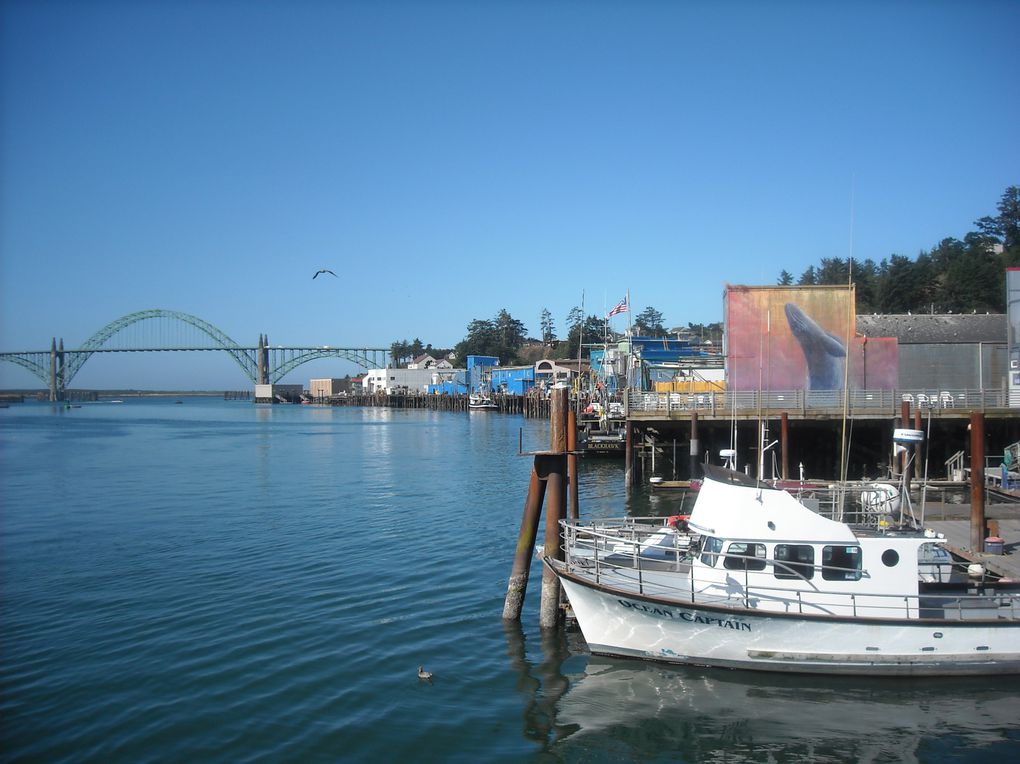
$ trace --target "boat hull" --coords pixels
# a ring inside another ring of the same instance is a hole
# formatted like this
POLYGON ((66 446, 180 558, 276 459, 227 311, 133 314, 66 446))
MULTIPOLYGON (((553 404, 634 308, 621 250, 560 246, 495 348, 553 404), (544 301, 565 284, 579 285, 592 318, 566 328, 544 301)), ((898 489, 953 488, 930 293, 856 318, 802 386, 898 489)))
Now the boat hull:
POLYGON ((719 607, 648 597, 603 586, 566 572, 561 565, 547 561, 559 577, 592 654, 629 657, 675 663, 782 672, 860 675, 974 675, 1020 673, 1020 630, 1016 622, 849 618, 761 612, 745 608, 719 607))

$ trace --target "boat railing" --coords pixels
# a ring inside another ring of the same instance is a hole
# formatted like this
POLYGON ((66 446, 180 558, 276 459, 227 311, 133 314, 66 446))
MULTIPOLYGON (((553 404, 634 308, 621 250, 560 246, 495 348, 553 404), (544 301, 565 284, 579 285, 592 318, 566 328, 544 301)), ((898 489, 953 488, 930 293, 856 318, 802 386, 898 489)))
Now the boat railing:
MULTIPOLYGON (((642 518, 646 523, 630 518, 624 521, 605 521, 582 525, 573 521, 562 521, 565 562, 568 571, 597 583, 642 595, 666 598, 680 604, 724 605, 779 612, 862 617, 952 620, 997 619, 1020 622, 1020 592, 980 591, 982 582, 972 580, 958 589, 925 591, 909 595, 771 586, 751 582, 749 567, 743 567, 743 582, 734 578, 740 569, 727 570, 727 584, 691 574, 692 555, 700 552, 685 532, 673 532, 673 545, 648 547, 644 543, 667 527, 661 518, 642 518)), ((755 558, 805 581, 806 569, 842 572, 867 578, 867 571, 834 566, 755 558)), ((718 552, 719 557, 745 562, 745 556, 718 552)))

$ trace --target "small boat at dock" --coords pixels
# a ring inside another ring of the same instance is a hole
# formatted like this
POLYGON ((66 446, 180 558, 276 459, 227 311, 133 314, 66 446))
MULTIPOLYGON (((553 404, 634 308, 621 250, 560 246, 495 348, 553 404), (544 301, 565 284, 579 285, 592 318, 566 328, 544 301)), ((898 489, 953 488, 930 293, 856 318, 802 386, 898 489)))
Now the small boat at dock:
POLYGON ((705 477, 690 515, 642 525, 634 521, 562 522, 565 559, 543 558, 560 580, 592 654, 721 667, 786 672, 861 675, 974 675, 1020 673, 1020 583, 999 577, 978 564, 954 557, 939 534, 921 529, 872 496, 860 499, 868 522, 848 524, 841 512, 829 517, 815 511, 816 504, 732 471, 706 464, 705 477))
POLYGON ((498 408, 496 403, 488 394, 481 392, 477 392, 469 394, 468 406, 469 410, 494 410, 498 408))

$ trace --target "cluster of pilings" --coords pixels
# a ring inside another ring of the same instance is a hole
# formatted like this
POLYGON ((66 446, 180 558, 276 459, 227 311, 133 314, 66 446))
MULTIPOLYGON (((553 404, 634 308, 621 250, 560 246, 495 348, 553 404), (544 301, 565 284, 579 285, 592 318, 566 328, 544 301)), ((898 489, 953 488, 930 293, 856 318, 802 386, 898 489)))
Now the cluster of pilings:
MULTIPOLYGON (((564 553, 560 540, 560 523, 567 515, 569 497, 569 515, 572 520, 579 517, 576 446, 576 415, 569 407, 569 389, 565 387, 553 387, 550 397, 550 451, 535 453, 514 559, 504 604, 503 620, 520 621, 543 505, 546 504, 544 556, 562 560, 564 553)), ((558 627, 562 618, 560 585, 555 573, 546 566, 543 571, 540 612, 540 627, 545 629, 558 627)))
MULTIPOLYGON (((376 393, 374 394, 358 394, 325 398, 314 402, 340 406, 360 406, 411 409, 423 409, 437 411, 469 411, 469 396, 465 394, 450 395, 446 394, 396 394, 376 393)), ((496 394, 490 397, 500 413, 519 414, 527 418, 545 418, 550 415, 551 405, 550 399, 532 395, 521 396, 502 394, 496 394)))

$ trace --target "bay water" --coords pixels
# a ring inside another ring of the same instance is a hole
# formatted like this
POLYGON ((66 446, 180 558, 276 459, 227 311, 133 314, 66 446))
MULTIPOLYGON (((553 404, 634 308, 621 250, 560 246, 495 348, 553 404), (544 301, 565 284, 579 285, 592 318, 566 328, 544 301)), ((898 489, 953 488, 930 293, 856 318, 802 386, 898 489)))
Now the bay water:
MULTIPOLYGON (((536 560, 522 624, 507 626, 500 619, 532 461, 518 452, 548 447, 548 422, 486 412, 461 413, 291 405, 267 406, 208 398, 129 398, 70 407, 28 402, 0 410, 0 756, 4 761, 372 761, 778 761, 979 761, 1020 759, 1020 677, 930 680, 833 679, 747 673, 591 657, 578 631, 542 633, 536 625, 541 568, 536 560), (417 678, 419 664, 435 674, 431 684, 417 678)), ((621 462, 582 461, 579 480, 582 516, 674 514, 679 497, 624 490, 621 462)))

